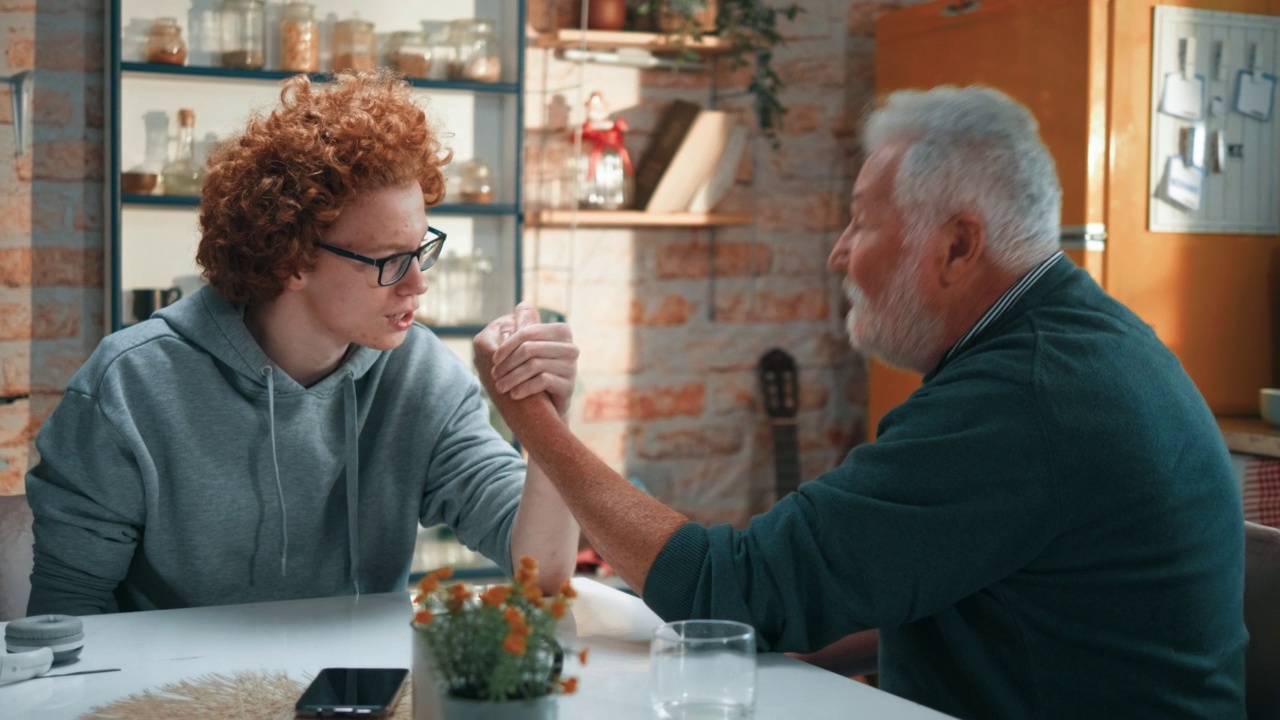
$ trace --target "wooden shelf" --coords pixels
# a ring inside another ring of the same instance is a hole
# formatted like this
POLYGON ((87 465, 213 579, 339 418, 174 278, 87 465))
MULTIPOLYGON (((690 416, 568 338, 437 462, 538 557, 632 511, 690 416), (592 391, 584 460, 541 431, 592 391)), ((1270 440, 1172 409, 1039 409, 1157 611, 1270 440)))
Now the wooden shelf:
POLYGON ((545 210, 528 213, 527 220, 528 226, 555 227, 567 227, 575 223, 580 227, 699 227, 750 224, 754 219, 750 215, 693 213, 651 213, 640 211, 591 211, 545 210))
POLYGON ((1233 452, 1274 457, 1280 457, 1280 430, 1255 415, 1241 417, 1217 417, 1218 425, 1229 449, 1233 452))
POLYGON ((565 49, 570 48, 584 48, 590 50, 615 50, 623 48, 639 48, 658 54, 677 54, 686 49, 700 55, 724 54, 731 50, 730 44, 719 37, 705 36, 699 40, 688 39, 681 43, 679 36, 645 32, 584 30, 570 27, 531 38, 530 47, 565 49))
MULTIPOLYGON (((207 66, 184 66, 156 63, 124 61, 121 65, 121 72, 144 75, 197 77, 223 79, 277 82, 301 74, 291 71, 242 69, 207 66)), ((410 85, 417 88, 475 93, 490 93, 516 95, 520 92, 518 84, 509 82, 488 83, 465 80, 437 80, 421 78, 405 78, 410 85)), ((326 72, 308 73, 313 82, 331 82, 334 74, 326 72)))

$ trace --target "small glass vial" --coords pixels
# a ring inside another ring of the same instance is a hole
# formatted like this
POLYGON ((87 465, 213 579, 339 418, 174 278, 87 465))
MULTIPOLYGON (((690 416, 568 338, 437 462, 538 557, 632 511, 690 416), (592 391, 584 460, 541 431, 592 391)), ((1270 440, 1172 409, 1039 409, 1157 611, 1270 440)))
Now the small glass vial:
POLYGON ((331 35, 332 69, 334 73, 350 70, 357 71, 371 71, 376 69, 377 63, 376 38, 373 23, 356 17, 336 22, 331 35))
POLYGON ((262 69, 265 65, 265 12, 262 0, 223 0, 220 13, 221 35, 221 66, 229 68, 246 69, 262 69))
POLYGON ((177 23, 176 19, 171 17, 162 17, 154 20, 149 30, 147 42, 144 47, 144 57, 146 62, 176 65, 184 65, 187 57, 187 47, 181 36, 181 28, 177 23))
POLYGON ((164 166, 161 172, 165 195, 200 196, 205 174, 204 168, 195 160, 195 114, 193 110, 184 108, 178 111, 179 129, 176 157, 164 166))
POLYGON ((481 159, 471 159, 461 165, 459 183, 459 193, 461 202, 465 203, 488 204, 493 202, 494 196, 494 190, 491 167, 481 159))
POLYGON ((290 2, 281 9, 280 32, 280 65, 282 70, 294 72, 317 72, 320 66, 320 47, 319 24, 314 18, 314 5, 302 2, 290 2))
POLYGON ((408 77, 425 78, 429 76, 432 63, 432 54, 430 37, 427 33, 416 31, 399 31, 392 33, 388 42, 387 65, 408 77))
POLYGON ((502 74, 501 60, 497 43, 494 34, 494 26, 491 21, 475 19, 461 19, 450 22, 448 42, 454 49, 445 75, 452 80, 467 80, 479 82, 499 82, 502 74))

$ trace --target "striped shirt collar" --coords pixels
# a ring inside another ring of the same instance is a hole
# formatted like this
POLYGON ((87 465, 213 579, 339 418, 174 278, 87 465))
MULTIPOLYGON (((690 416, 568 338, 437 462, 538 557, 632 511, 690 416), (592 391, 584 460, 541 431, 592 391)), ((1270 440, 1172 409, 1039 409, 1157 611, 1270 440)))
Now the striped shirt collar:
POLYGON ((944 364, 964 347, 968 341, 994 322, 1010 307, 1015 303, 1052 267, 1065 256, 1062 251, 1058 251, 1026 274, 1015 284, 1006 291, 979 320, 948 352, 943 359, 944 364))

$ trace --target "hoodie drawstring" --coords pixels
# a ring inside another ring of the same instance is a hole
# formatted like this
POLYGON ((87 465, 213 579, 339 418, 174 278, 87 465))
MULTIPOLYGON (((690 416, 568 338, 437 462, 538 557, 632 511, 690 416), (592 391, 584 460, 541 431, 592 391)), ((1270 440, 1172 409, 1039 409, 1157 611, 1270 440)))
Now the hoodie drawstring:
POLYGON ((273 370, 270 366, 262 367, 262 374, 266 377, 268 394, 269 430, 271 445, 273 466, 279 501, 279 508, 281 527, 281 551, 280 556, 282 577, 287 577, 287 549, 288 545, 287 530, 287 514, 281 480, 277 452, 274 422, 274 393, 273 370))
POLYGON ((348 371, 345 375, 344 391, 346 448, 347 454, 346 470, 350 567, 351 576, 356 596, 360 595, 359 580, 359 538, 358 515, 359 466, 358 459, 357 414, 354 375, 348 371))

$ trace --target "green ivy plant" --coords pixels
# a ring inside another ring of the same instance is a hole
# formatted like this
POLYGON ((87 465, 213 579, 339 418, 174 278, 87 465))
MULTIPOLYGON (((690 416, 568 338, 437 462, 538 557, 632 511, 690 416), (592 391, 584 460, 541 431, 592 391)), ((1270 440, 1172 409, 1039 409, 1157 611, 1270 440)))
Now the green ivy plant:
MULTIPOLYGON (((729 44, 730 69, 738 69, 754 61, 754 72, 745 93, 754 96, 754 107, 761 132, 770 139, 776 149, 780 143, 777 135, 783 115, 788 111, 778 97, 784 83, 772 67, 773 49, 786 43, 778 27, 780 17, 791 21, 804 10, 795 3, 776 7, 759 0, 718 0, 714 34, 729 44)), ((701 40, 708 32, 699 24, 697 15, 706 8, 706 0, 647 0, 636 7, 639 15, 654 15, 664 10, 677 20, 675 34, 680 42, 701 40)), ((681 55, 687 59, 697 59, 697 54, 686 48, 681 55)))

